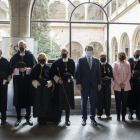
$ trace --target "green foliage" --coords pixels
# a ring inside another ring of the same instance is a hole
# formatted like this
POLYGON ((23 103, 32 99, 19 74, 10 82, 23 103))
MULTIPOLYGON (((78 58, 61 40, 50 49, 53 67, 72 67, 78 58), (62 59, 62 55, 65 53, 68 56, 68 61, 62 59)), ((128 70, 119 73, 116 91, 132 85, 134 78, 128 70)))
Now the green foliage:
MULTIPOLYGON (((33 22, 32 25, 32 36, 34 37, 35 41, 38 41, 38 53, 43 52, 47 55, 48 59, 56 59, 56 55, 57 57, 60 54, 59 47, 59 46, 54 43, 55 39, 51 39, 50 34, 50 27, 49 22, 33 22), (54 50, 52 50, 52 45, 54 46, 54 50)), ((46 21, 50 19, 49 14, 49 9, 48 4, 49 0, 36 0, 34 7, 32 18, 32 20, 41 20, 46 21)))

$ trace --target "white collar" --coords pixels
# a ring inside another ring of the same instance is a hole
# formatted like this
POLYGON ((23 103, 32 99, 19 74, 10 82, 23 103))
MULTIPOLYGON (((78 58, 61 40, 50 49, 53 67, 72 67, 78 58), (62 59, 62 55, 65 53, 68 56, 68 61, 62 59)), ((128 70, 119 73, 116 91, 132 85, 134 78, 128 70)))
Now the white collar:
POLYGON ((106 65, 107 62, 101 63, 103 62, 99 62, 102 64, 100 65, 106 65))
POLYGON ((44 67, 45 64, 40 64, 42 68, 43 67, 44 67))
POLYGON ((134 61, 138 61, 140 59, 135 59, 134 57, 134 61))
POLYGON ((89 57, 91 60, 92 56, 88 57, 89 56, 86 56, 88 60, 89 57))
POLYGON ((63 59, 62 57, 63 62, 68 62, 68 57, 67 59, 63 59))
POLYGON ((25 51, 24 53, 20 53, 20 56, 25 56, 25 51))

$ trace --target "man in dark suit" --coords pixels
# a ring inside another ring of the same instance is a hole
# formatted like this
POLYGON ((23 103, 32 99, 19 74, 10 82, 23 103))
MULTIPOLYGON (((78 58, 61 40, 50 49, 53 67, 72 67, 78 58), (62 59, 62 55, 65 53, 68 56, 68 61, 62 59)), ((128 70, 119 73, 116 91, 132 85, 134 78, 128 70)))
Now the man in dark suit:
POLYGON ((91 122, 93 125, 97 125, 97 121, 96 123, 95 118, 96 100, 97 92, 101 90, 101 76, 100 63, 98 59, 94 57, 93 56, 93 47, 90 45, 89 45, 85 47, 86 56, 79 58, 77 65, 76 73, 75 75, 77 87, 81 92, 81 99, 82 117, 82 125, 84 126, 86 125, 87 115, 87 102, 89 96, 90 104, 90 116, 91 122))

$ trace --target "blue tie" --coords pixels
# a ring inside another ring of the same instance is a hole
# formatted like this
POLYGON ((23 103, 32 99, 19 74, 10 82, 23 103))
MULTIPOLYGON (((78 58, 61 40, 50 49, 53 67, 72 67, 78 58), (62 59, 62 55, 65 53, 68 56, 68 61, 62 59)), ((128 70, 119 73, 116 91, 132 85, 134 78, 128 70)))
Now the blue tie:
POLYGON ((88 62, 90 70, 91 70, 91 60, 92 59, 88 58, 88 62))

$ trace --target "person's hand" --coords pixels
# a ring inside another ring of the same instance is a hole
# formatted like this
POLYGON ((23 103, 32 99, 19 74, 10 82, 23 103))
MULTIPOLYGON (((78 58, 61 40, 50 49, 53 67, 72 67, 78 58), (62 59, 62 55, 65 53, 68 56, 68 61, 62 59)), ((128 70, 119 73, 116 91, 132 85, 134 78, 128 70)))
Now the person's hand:
POLYGON ((101 84, 99 84, 98 87, 98 91, 102 90, 101 89, 101 84))
POLYGON ((44 86, 48 87, 48 83, 44 86))
POLYGON ((37 86, 38 86, 42 85, 38 82, 37 86))
POLYGON ((63 80, 59 79, 58 82, 59 84, 63 84, 63 80))
POLYGON ((82 86, 81 85, 77 85, 77 89, 81 91, 82 90, 82 86))
POLYGON ((23 73, 26 71, 26 67, 24 68, 19 68, 19 71, 23 73))
POLYGON ((122 88, 120 89, 124 89, 125 88, 125 84, 123 83, 122 82, 119 86, 122 88))

